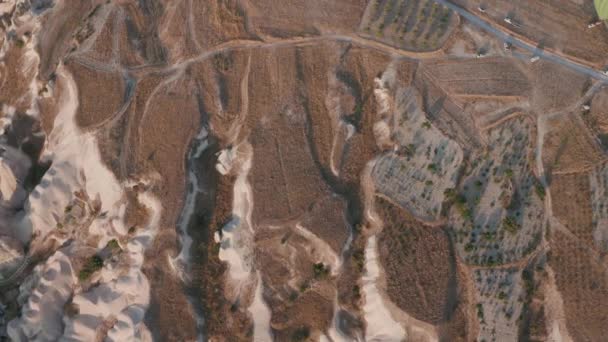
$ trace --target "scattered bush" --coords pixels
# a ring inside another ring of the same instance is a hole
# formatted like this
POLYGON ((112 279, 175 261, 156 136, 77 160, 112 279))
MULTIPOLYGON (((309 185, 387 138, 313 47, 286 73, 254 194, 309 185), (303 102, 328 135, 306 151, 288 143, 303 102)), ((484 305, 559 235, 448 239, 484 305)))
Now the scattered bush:
POLYGON ((484 312, 483 307, 481 303, 479 303, 476 305, 478 318, 482 321, 484 320, 484 312))
POLYGON ((315 263, 313 266, 313 270, 315 278, 320 279, 324 278, 328 276, 330 272, 330 268, 322 263, 315 263))
POLYGON ((520 225, 511 217, 505 217, 502 222, 502 227, 508 232, 512 234, 516 234, 519 230, 520 229, 520 225))
POLYGON ((306 326, 298 328, 293 332, 291 339, 292 341, 296 342, 305 341, 310 335, 310 328, 306 326))
POLYGON ((541 200, 544 200, 546 193, 545 187, 543 185, 540 181, 536 181, 535 184, 535 191, 538 196, 541 200))
POLYGON ((354 251, 352 255, 354 261, 359 271, 363 271, 363 270, 365 263, 365 256, 363 250, 359 250, 361 249, 354 251))
POLYGON ((103 259, 97 255, 93 255, 88 259, 79 273, 79 279, 82 281, 86 280, 95 272, 99 270, 103 267, 103 259))
POLYGON ((113 250, 120 249, 121 249, 119 244, 117 240, 115 239, 113 239, 107 242, 106 248, 113 250))

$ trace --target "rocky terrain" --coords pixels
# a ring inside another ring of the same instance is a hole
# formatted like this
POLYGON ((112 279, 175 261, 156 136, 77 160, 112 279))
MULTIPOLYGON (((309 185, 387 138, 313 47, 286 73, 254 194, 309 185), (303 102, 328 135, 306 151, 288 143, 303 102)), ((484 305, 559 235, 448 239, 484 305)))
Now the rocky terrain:
POLYGON ((604 341, 608 329, 608 257, 608 77, 601 68, 608 62, 608 27, 604 24, 590 26, 597 18, 590 1, 541 1, 353 0, 206 0, 8 0, 0 3, 0 341, 604 341))

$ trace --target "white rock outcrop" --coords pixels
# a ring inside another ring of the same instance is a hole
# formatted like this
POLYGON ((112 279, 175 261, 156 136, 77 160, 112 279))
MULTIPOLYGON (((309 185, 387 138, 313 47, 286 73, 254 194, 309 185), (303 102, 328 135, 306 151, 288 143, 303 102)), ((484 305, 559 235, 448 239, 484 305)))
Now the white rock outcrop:
POLYGON ((14 148, 6 146, 0 146, 0 205, 6 208, 19 208, 24 202, 26 197, 26 193, 23 185, 31 166, 31 162, 24 153, 14 148))
POLYGON ((9 274, 4 274, 9 272, 18 265, 20 264, 24 257, 23 249, 21 243, 15 239, 5 235, 0 235, 0 280, 9 274))

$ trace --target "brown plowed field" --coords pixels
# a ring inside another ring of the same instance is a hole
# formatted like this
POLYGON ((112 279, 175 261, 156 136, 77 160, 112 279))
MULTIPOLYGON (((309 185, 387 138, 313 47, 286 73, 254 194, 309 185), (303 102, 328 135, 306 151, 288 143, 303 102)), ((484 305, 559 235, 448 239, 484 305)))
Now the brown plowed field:
POLYGON ((387 277, 387 292, 390 299, 400 308, 417 319, 434 324, 444 323, 452 314, 457 304, 454 300, 458 287, 455 260, 449 240, 445 232, 440 228, 425 226, 411 217, 409 213, 378 196, 376 202, 377 211, 385 224, 379 238, 379 256, 387 277))

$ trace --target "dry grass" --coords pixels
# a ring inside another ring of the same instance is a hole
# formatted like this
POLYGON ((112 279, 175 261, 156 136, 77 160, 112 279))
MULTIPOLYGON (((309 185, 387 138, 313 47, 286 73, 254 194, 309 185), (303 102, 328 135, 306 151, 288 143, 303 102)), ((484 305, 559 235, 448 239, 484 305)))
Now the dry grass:
MULTIPOLYGON (((106 17, 102 27, 98 30, 98 34, 95 39, 91 44, 90 50, 85 53, 85 56, 94 60, 107 63, 111 63, 115 53, 113 44, 115 36, 120 36, 120 33, 115 29, 116 27, 118 12, 116 9, 111 9, 109 14, 106 17)), ((99 7, 97 10, 94 10, 95 14, 99 13, 102 11, 99 7)))
POLYGON ((251 25, 258 35, 280 38, 297 36, 314 35, 324 32, 351 32, 355 31, 365 8, 366 2, 362 0, 349 1, 345 0, 332 1, 314 0, 303 2, 296 0, 285 0, 279 4, 273 0, 258 0, 256 1, 248 1, 246 8, 250 14, 249 18, 251 25))
POLYGON ((515 97, 524 98, 528 96, 531 88, 526 76, 510 59, 499 57, 490 57, 481 59, 449 59, 432 61, 424 64, 425 69, 438 83, 443 89, 453 96, 482 97, 515 97))
POLYGON ((570 173, 586 171, 599 164, 604 158, 597 142, 577 115, 574 113, 551 122, 551 130, 545 136, 545 140, 543 146, 543 159, 544 169, 554 174, 561 173, 570 173))
POLYGON ((45 17, 38 41, 37 49, 40 55, 40 78, 44 80, 51 78, 57 65, 66 53, 71 49, 74 36, 81 28, 87 15, 94 9, 96 5, 102 3, 102 0, 84 2, 76 0, 70 0, 62 3, 58 6, 54 6, 50 14, 45 17))
POLYGON ((457 282, 455 260, 449 240, 445 232, 441 228, 426 227, 414 219, 404 210, 377 196, 376 201, 376 208, 384 223, 384 227, 379 237, 379 256, 387 278, 387 292, 389 297, 397 306, 417 319, 434 324, 444 323, 451 315, 456 306, 457 282))
POLYGON ((545 61, 540 60, 534 63, 530 68, 530 78, 533 85, 533 88, 530 94, 531 104, 534 110, 540 114, 546 114, 551 112, 564 110, 569 106, 574 105, 591 85, 590 80, 585 76, 564 67, 545 61))
POLYGON ((73 60, 66 62, 66 66, 71 73, 78 88, 78 99, 79 105, 76 116, 76 123, 81 127, 85 129, 102 123, 115 115, 121 108, 125 99, 125 83, 122 76, 119 72, 108 73, 96 71, 86 67, 73 60))
POLYGON ((608 322, 608 308, 600 303, 608 301, 608 285, 606 267, 606 263, 595 254, 586 244, 574 239, 563 233, 555 231, 551 240, 552 248, 549 263, 555 272, 557 286, 562 295, 568 330, 571 337, 576 341, 600 341, 608 332, 608 326, 604 323, 608 322))
POLYGON ((559 219, 563 225, 579 239, 591 247, 595 246, 593 234, 593 227, 592 220, 593 216, 592 209, 592 198, 588 173, 577 173, 573 174, 554 175, 551 184, 551 191, 553 211, 555 217, 559 219))

